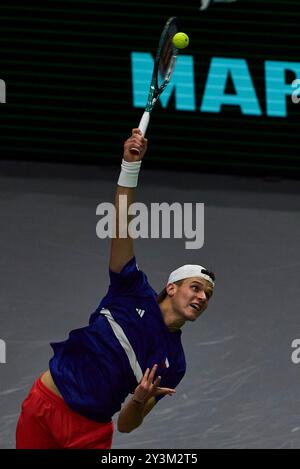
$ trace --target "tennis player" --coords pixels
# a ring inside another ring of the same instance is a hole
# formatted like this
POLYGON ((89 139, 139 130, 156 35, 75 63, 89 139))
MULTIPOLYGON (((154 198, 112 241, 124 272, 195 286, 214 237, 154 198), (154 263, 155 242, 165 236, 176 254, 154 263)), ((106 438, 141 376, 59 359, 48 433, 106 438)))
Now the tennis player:
POLYGON ((127 214, 122 227, 118 213, 120 195, 126 195, 128 207, 133 201, 142 159, 147 149, 147 141, 138 129, 133 129, 131 137, 124 143, 124 155, 115 199, 116 213, 116 236, 112 241, 109 267, 110 283, 108 292, 90 318, 88 326, 71 331, 66 341, 51 344, 54 354, 50 361, 49 369, 38 378, 24 402, 17 426, 16 445, 17 449, 61 449, 65 448, 84 449, 109 449, 112 445, 113 430, 112 416, 118 411, 118 431, 128 433, 140 426, 146 416, 160 399, 167 395, 174 395, 176 387, 183 378, 186 368, 184 353, 181 342, 181 327, 188 321, 195 321, 207 307, 214 288, 214 275, 200 265, 185 265, 172 272, 162 292, 158 296, 148 282, 147 277, 138 267, 134 256, 133 243, 127 230, 129 221, 127 214), (132 395, 121 408, 124 401, 130 393, 132 395), (133 153, 132 148, 139 150, 133 153))

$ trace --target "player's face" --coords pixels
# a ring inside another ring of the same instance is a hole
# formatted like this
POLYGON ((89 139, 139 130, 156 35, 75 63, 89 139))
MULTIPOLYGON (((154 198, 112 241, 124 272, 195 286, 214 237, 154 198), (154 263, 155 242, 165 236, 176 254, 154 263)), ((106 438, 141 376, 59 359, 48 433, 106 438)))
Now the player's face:
POLYGON ((213 292, 213 288, 211 284, 207 281, 198 277, 186 279, 182 284, 178 286, 175 294, 173 298, 173 306, 177 311, 185 320, 194 321, 204 312, 208 305, 209 300, 213 292))

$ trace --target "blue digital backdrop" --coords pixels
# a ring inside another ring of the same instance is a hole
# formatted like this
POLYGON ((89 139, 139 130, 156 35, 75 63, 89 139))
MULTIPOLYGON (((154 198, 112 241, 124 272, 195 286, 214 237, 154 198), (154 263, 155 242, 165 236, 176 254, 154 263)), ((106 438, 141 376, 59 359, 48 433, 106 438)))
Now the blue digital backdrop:
POLYGON ((231 4, 218 4, 203 12, 199 11, 199 1, 186 0, 182 6, 156 0, 149 2, 78 0, 10 2, 3 0, 0 5, 1 44, 0 79, 6 86, 6 103, 0 104, 1 158, 20 158, 53 161, 119 164, 123 141, 132 127, 137 126, 146 100, 153 62, 161 30, 169 16, 178 16, 182 30, 190 35, 190 46, 181 52, 172 81, 154 111, 148 133, 150 144, 146 165, 217 172, 269 175, 278 174, 300 175, 299 129, 300 105, 300 0, 241 0, 231 4))

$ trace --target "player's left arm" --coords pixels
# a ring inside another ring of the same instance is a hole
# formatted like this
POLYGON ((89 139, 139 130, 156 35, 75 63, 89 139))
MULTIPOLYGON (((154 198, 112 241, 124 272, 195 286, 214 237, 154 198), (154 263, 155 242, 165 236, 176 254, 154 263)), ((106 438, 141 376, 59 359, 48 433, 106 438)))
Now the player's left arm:
POLYGON ((122 409, 119 415, 118 420, 118 430, 123 433, 129 433, 140 426, 143 422, 144 419, 150 412, 156 404, 156 400, 155 397, 151 397, 145 404, 138 403, 138 402, 131 399, 125 405, 122 409))
POLYGON ((149 414, 156 404, 157 403, 155 397, 151 397, 147 402, 144 407, 143 412, 143 418, 144 418, 149 414))
POLYGON ((136 388, 133 396, 122 408, 118 418, 118 431, 125 433, 129 433, 141 425, 145 416, 152 410, 156 403, 155 397, 161 395, 172 395, 176 392, 175 389, 158 387, 161 379, 159 376, 154 381, 154 377, 157 369, 157 365, 154 365, 152 369, 147 368, 140 383, 136 388))

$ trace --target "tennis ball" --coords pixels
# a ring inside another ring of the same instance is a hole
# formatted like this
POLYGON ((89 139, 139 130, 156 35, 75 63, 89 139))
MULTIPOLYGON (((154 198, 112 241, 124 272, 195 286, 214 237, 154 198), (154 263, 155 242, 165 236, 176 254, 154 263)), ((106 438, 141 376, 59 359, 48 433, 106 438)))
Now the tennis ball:
POLYGON ((182 32, 178 32, 173 38, 173 40, 172 40, 175 47, 179 49, 183 49, 187 47, 189 44, 189 39, 188 35, 182 32))

